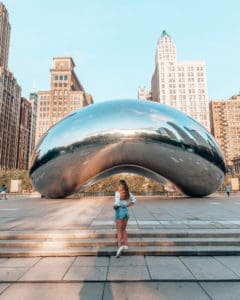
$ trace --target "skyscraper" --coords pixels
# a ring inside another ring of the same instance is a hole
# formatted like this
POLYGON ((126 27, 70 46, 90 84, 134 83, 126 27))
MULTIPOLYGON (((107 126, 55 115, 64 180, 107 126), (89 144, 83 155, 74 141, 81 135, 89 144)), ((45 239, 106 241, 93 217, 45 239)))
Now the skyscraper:
POLYGON ((240 95, 233 95, 229 100, 224 99, 220 100, 212 100, 210 103, 211 128, 212 133, 216 139, 224 155, 227 166, 231 167, 233 164, 233 159, 239 156, 240 152, 240 95))
POLYGON ((50 91, 39 91, 38 94, 37 122, 36 125, 36 143, 42 135, 54 124, 61 119, 70 112, 88 105, 93 103, 92 96, 84 91, 84 89, 76 75, 74 71, 75 65, 71 57, 54 57, 53 60, 54 65, 52 69, 50 69, 51 75, 50 91))
POLYGON ((31 104, 31 122, 30 137, 29 154, 30 156, 35 146, 36 127, 37 110, 37 106, 38 96, 36 93, 30 93, 30 97, 29 101, 31 104))
POLYGON ((30 143, 31 123, 31 103, 26 99, 22 97, 21 100, 20 119, 18 147, 18 151, 17 168, 19 169, 26 170, 28 169, 29 161, 29 151, 30 143))
POLYGON ((17 167, 18 143, 19 128, 20 106, 21 93, 21 89, 16 80, 11 72, 7 70, 0 66, 0 130, 0 169, 11 169, 17 167))
POLYGON ((172 106, 188 114, 201 123, 206 128, 210 131, 209 108, 207 91, 206 72, 205 63, 200 61, 177 61, 176 47, 170 35, 165 31, 163 31, 158 42, 155 59, 155 70, 152 79, 151 86, 152 100, 155 101, 172 106))
POLYGON ((11 29, 8 18, 8 12, 2 2, 0 2, 0 66, 4 67, 6 70, 8 67, 8 61, 9 49, 10 31, 11 29))
POLYGON ((0 74, 0 141, 0 169, 9 169, 17 167, 18 145, 19 124, 20 110, 21 92, 21 88, 14 77, 13 73, 8 70, 8 55, 9 49, 10 29, 10 25, 8 19, 8 13, 1 1, 0 4, 0 74))

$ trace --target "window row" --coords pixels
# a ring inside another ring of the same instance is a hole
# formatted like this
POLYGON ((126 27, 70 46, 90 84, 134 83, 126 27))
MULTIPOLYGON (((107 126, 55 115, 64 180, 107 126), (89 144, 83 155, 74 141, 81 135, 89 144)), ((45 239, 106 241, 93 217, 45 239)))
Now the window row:
POLYGON ((54 85, 54 87, 67 87, 67 83, 62 84, 62 83, 57 84, 56 82, 54 85))
POLYGON ((68 78, 68 76, 66 75, 55 75, 54 79, 57 80, 67 80, 68 78))

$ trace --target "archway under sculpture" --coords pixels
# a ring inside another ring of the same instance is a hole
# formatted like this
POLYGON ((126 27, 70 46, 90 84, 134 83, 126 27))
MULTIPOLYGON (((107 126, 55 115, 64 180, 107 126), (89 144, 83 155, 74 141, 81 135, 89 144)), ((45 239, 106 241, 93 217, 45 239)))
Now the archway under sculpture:
POLYGON ((130 172, 145 176, 164 184, 170 181, 181 190, 184 194, 195 197, 200 197, 208 195, 216 191, 222 183, 225 175, 225 166, 223 156, 215 140, 204 127, 187 115, 171 107, 156 102, 136 100, 115 100, 94 104, 73 112, 64 118, 47 131, 34 151, 30 171, 30 177, 35 188, 43 195, 50 198, 63 198, 81 190, 97 181, 117 173, 130 172))

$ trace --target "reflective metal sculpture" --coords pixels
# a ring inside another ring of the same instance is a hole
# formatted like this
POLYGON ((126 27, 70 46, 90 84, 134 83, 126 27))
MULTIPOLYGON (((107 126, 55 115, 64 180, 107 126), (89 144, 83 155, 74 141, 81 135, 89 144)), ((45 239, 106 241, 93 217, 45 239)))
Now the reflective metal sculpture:
POLYGON ((65 197, 83 189, 95 182, 111 175, 122 172, 131 172, 145 176, 164 184, 168 181, 173 182, 184 194, 197 197, 209 195, 217 190, 223 181, 225 170, 223 157, 214 139, 204 127, 187 115, 171 107, 150 101, 134 100, 114 100, 91 105, 71 113, 48 130, 36 148, 33 157, 30 172, 30 176, 34 186, 42 195, 52 198, 65 197))

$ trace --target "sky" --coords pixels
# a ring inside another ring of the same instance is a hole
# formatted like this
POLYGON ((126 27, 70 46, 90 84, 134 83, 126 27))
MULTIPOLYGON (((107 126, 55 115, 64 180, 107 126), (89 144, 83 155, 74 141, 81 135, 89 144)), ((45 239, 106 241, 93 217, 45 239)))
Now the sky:
POLYGON ((167 0, 31 0, 3 0, 4 4, 8 10, 11 27, 9 67, 22 88, 22 96, 29 98, 30 92, 50 90, 50 69, 53 65, 52 57, 71 56, 76 64, 75 71, 86 92, 92 94, 95 103, 112 99, 137 98, 137 92, 139 85, 151 89, 151 78, 154 71, 157 42, 164 29, 171 36, 176 46, 178 61, 205 61, 207 69, 207 79, 209 100, 218 99, 227 99, 240 91, 240 0, 167 0))

